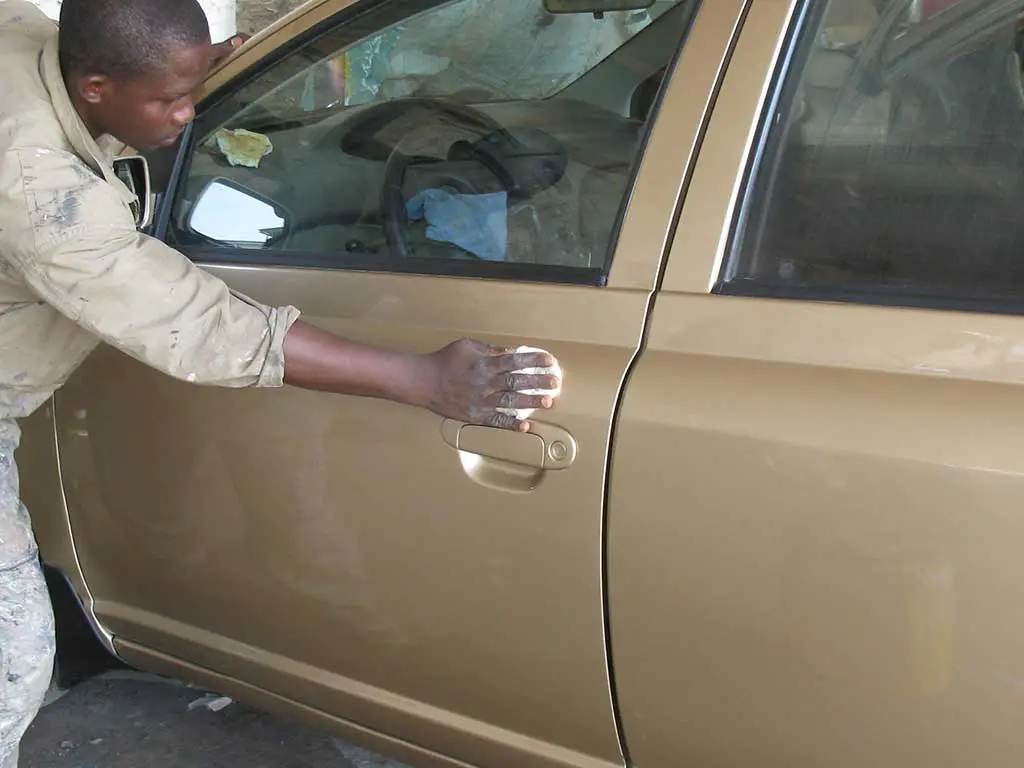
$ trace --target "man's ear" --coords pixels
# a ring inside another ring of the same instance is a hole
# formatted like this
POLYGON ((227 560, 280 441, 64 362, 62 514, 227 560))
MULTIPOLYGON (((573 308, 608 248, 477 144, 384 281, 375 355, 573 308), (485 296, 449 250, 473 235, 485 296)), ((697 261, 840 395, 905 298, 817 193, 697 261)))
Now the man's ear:
POLYGON ((80 77, 77 82, 80 96, 86 103, 93 104, 98 104, 105 100, 109 93, 111 83, 109 77, 103 75, 95 74, 80 77))

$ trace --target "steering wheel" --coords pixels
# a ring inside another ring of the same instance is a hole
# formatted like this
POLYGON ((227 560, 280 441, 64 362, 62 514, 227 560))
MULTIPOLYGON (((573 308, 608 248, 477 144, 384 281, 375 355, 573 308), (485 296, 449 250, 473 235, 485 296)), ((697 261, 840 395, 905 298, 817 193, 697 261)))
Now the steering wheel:
MULTIPOLYGON (((416 253, 408 238, 409 221, 403 189, 407 171, 411 165, 442 164, 437 158, 408 155, 395 146, 385 164, 380 204, 386 241, 391 254, 406 259, 416 253)), ((459 124, 478 131, 482 137, 494 137, 511 140, 506 130, 495 120, 479 110, 464 105, 430 97, 417 97, 398 102, 405 109, 422 108, 457 120, 459 124)), ((510 173, 485 152, 475 152, 468 142, 456 141, 448 151, 448 159, 475 160, 490 172, 506 191, 512 191, 516 185, 510 173)), ((478 192, 467 181, 456 176, 439 173, 437 179, 441 186, 451 188, 462 194, 474 194, 478 192)))

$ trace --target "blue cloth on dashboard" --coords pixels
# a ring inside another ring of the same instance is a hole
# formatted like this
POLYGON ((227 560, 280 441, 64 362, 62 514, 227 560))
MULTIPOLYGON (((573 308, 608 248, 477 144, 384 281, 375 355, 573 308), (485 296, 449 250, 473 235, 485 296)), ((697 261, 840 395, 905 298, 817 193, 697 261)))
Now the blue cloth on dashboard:
POLYGON ((467 195, 453 193, 443 189, 428 189, 418 194, 407 202, 407 213, 411 220, 425 220, 428 225, 426 234, 429 239, 438 242, 450 242, 483 259, 491 261, 504 261, 507 256, 507 196, 506 192, 467 195))

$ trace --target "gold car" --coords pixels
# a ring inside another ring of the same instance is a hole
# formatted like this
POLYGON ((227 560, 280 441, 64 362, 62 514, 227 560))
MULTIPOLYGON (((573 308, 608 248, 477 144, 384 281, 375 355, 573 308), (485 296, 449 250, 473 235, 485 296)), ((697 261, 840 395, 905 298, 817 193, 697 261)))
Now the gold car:
MULTIPOLYGON (((298 391, 224 391, 176 382, 103 348, 29 425, 19 462, 57 602, 82 608, 60 614, 65 639, 83 626, 125 664, 182 678, 315 724, 413 764, 494 768, 1019 766, 1024 749, 1024 113, 1018 28, 1024 0, 317 0, 250 41, 212 75, 182 146, 147 155, 155 201, 150 229, 237 288, 270 304, 297 304, 313 323, 366 342, 427 351, 463 336, 550 349, 565 370, 563 396, 529 435, 463 425, 395 404, 298 391)), ((59 660, 64 683, 90 673, 64 640, 59 660)))

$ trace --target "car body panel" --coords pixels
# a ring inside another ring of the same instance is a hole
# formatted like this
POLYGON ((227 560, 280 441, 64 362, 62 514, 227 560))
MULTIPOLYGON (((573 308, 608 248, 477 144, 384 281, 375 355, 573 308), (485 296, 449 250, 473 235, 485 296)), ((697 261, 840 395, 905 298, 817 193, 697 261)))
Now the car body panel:
POLYGON ((74 594, 81 604, 85 618, 106 650, 113 651, 110 635, 95 619, 91 592, 80 567, 63 490, 59 453, 57 449, 53 403, 50 401, 20 423, 23 438, 17 453, 18 466, 21 477, 21 493, 23 502, 31 512, 35 537, 47 563, 59 569, 72 586, 74 594))
MULTIPOLYGON (((292 699, 270 693, 262 688, 210 670, 123 640, 114 640, 118 656, 133 667, 175 678, 186 678, 194 683, 294 721, 328 732, 416 768, 467 768, 470 764, 446 756, 379 731, 363 727, 351 720, 329 716, 322 711, 299 703, 292 699)), ((388 727, 387 733, 399 733, 403 721, 398 717, 388 727)))
MULTIPOLYGON (((609 766, 623 763, 606 656, 603 566, 603 512, 607 446, 621 383, 639 348, 654 286, 668 246, 679 199, 744 1, 720 0, 702 5, 669 85, 629 202, 607 287, 575 286, 352 271, 207 264, 231 286, 270 304, 297 304, 316 325, 362 341, 427 352, 467 334, 498 344, 533 344, 559 357, 567 379, 557 410, 542 417, 578 445, 577 460, 567 469, 539 471, 457 451, 445 442, 439 416, 389 403, 300 391, 227 391, 178 383, 106 347, 98 350, 55 398, 56 441, 64 494, 36 510, 43 558, 68 573, 101 632, 109 634, 125 659, 155 670, 212 680, 305 715, 398 739, 420 754, 486 766, 609 766)), ((312 4, 246 47, 211 82, 253 63, 253 57, 346 4, 312 4)), ((32 429, 32 444, 55 439, 43 412, 32 429)))
POLYGON ((1024 317, 710 294, 727 252, 738 200, 773 65, 756 51, 776 43, 794 9, 781 1, 754 4, 715 108, 683 212, 664 282, 653 311, 647 345, 623 398, 610 477, 609 536, 610 626, 619 705, 630 754, 636 765, 798 766, 1015 765, 1024 747, 1020 652, 1024 634, 1019 595, 1024 573, 1021 557, 1024 436, 1018 425, 1023 381, 1024 317))
POLYGON ((629 387, 619 428, 610 499, 610 611, 617 686, 629 748, 638 765, 666 765, 666 757, 738 767, 756 759, 777 765, 958 764, 977 759, 987 765, 1012 765, 1024 747, 1018 727, 1021 629, 1017 595, 1023 574, 1019 558, 1022 436, 1012 415, 1019 411, 1024 320, 779 301, 671 293, 658 300, 648 350, 629 387))
MULTIPOLYGON (((487 723, 504 723, 503 747, 516 748, 515 734, 530 734, 537 755, 559 742, 611 762, 617 752, 604 657, 600 551, 603 446, 619 379, 632 354, 647 297, 609 292, 602 306, 611 327, 595 324, 585 288, 574 303, 566 292, 525 286, 513 291, 456 280, 425 290, 421 278, 310 272, 291 275, 298 288, 253 272, 226 275, 233 286, 274 303, 301 290, 311 323, 361 340, 425 350, 470 333, 501 344, 519 341, 502 330, 501 315, 516 317, 524 341, 551 349, 580 382, 550 421, 572 433, 582 450, 573 468, 543 478, 535 492, 520 494, 479 485, 442 438, 439 417, 387 403, 359 402, 291 389, 278 392, 197 390, 101 349, 56 398, 61 452, 78 551, 101 620, 114 634, 226 673, 373 727, 393 709, 405 710, 425 732, 418 743, 432 748, 446 729, 462 723, 455 713, 474 713, 480 741, 489 743, 487 723), (517 312, 524 302, 536 312, 533 328, 517 312), (572 691, 573 707, 558 705, 558 691, 572 691), (550 317, 558 321, 559 336, 544 335, 550 317)), ((461 734, 463 760, 488 765, 488 755, 476 753, 469 734, 461 734)), ((509 468, 509 487, 521 479, 509 468)))

